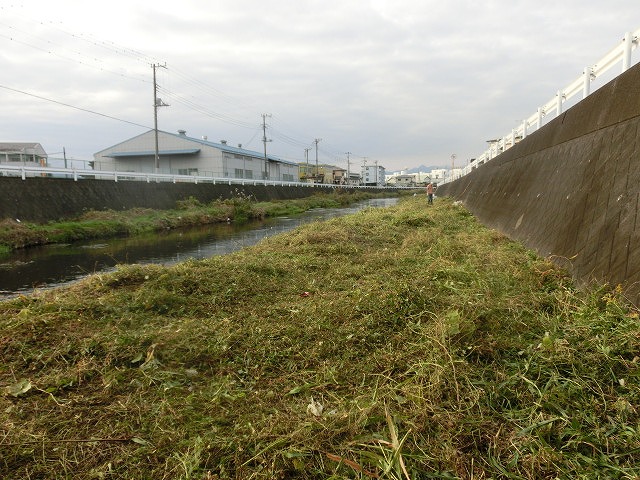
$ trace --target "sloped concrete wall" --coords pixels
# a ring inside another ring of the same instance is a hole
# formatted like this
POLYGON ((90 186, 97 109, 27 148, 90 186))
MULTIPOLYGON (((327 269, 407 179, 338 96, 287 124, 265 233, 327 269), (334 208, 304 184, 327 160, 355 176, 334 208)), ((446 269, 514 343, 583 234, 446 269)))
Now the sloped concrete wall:
POLYGON ((77 181, 69 179, 35 177, 24 180, 18 177, 0 177, 0 219, 18 219, 22 221, 43 222, 75 217, 89 210, 121 210, 135 208, 171 209, 176 207, 176 202, 193 197, 204 203, 220 198, 227 199, 242 195, 251 196, 260 201, 270 200, 303 198, 320 192, 345 191, 339 187, 332 188, 307 186, 235 185, 222 184, 162 183, 151 183, 132 181, 115 181, 85 179, 77 181))
POLYGON ((636 65, 516 145, 462 178, 438 188, 438 196, 449 196, 459 200, 483 223, 504 233, 569 269, 580 282, 596 281, 622 285, 631 301, 638 305, 640 300, 640 217, 638 213, 640 194, 640 65, 636 65))

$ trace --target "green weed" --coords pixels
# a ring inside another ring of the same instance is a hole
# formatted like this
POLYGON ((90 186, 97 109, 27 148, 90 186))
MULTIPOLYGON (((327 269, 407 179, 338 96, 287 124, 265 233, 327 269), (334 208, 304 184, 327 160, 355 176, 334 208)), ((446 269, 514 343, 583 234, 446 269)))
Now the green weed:
POLYGON ((120 212, 112 210, 97 211, 93 210, 86 212, 78 218, 44 224, 37 224, 7 219, 0 221, 0 254, 16 249, 37 245, 122 236, 130 236, 159 231, 231 221, 242 223, 252 219, 259 219, 267 217, 298 214, 316 207, 336 208, 369 198, 391 195, 387 192, 378 194, 362 192, 336 192, 328 194, 318 194, 302 199, 286 200, 267 202, 257 202, 251 197, 246 195, 240 190, 236 190, 231 198, 218 200, 205 204, 192 197, 177 202, 175 210, 158 210, 138 208, 120 212))
POLYGON ((545 478, 635 478, 639 477, 640 327, 638 312, 626 305, 619 289, 577 290, 565 272, 496 232, 482 227, 468 212, 444 199, 427 209, 423 195, 404 199, 394 208, 366 210, 353 215, 307 225, 231 255, 166 267, 133 265, 94 275, 70 287, 21 297, 0 303, 0 475, 4 478, 302 479, 545 478))

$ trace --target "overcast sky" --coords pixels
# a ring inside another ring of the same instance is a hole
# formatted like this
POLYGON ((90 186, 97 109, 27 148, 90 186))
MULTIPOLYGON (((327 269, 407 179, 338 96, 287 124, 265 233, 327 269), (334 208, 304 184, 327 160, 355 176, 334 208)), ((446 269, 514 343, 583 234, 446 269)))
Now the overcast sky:
MULTIPOLYGON (((171 106, 159 108, 158 129, 173 132, 183 128, 189 136, 220 141, 262 152, 262 114, 272 114, 266 118, 269 153, 289 160, 304 161, 307 147, 310 161, 315 161, 315 138, 319 138, 319 161, 346 167, 348 151, 352 166, 377 162, 389 171, 420 166, 450 165, 454 153, 457 168, 486 150, 486 140, 505 135, 581 74, 584 67, 594 64, 621 41, 625 33, 640 29, 640 0, 303 0, 220 0, 142 1, 0 0, 0 141, 39 142, 51 156, 91 160, 94 153, 153 128, 153 63, 167 66, 157 69, 158 97, 171 106)), ((640 61, 640 49, 633 53, 632 63, 640 61)))

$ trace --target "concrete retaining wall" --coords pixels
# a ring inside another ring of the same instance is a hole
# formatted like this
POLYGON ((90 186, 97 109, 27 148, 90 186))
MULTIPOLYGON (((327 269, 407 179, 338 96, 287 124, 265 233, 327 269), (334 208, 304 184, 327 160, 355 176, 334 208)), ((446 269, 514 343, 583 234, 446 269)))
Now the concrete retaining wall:
POLYGON ((640 191, 640 65, 636 65, 502 154, 460 179, 438 188, 438 196, 450 196, 461 201, 481 222, 506 234, 569 269, 580 282, 588 282, 592 280, 622 285, 631 301, 638 305, 640 298, 640 218, 638 214, 640 191))
MULTIPOLYGON (((151 183, 132 181, 115 181, 87 179, 79 180, 35 177, 24 180, 18 177, 0 177, 0 219, 8 218, 36 222, 44 222, 74 217, 88 210, 122 210, 136 207, 160 209, 174 209, 177 201, 193 197, 204 203, 220 198, 227 199, 241 194, 254 197, 260 201, 269 200, 303 198, 321 192, 331 192, 340 188, 281 186, 262 185, 248 186, 222 184, 160 183, 151 183)), ((370 190, 380 192, 379 188, 370 190)))

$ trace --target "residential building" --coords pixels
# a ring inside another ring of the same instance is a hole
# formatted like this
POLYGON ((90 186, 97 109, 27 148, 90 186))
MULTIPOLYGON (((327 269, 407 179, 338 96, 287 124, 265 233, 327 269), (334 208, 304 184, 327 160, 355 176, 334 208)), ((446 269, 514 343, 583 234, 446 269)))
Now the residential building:
POLYGON ((168 173, 182 175, 194 175, 215 177, 281 181, 299 181, 298 163, 280 159, 268 153, 266 161, 263 153, 244 149, 241 144, 236 147, 228 145, 227 141, 211 142, 205 137, 200 139, 187 136, 185 130, 179 130, 177 134, 162 131, 158 131, 158 163, 156 167, 155 146, 155 131, 152 130, 100 151, 94 154, 94 169, 106 171, 156 173, 168 173))
POLYGON ((446 176, 448 180, 449 171, 446 169, 435 169, 431 171, 430 175, 431 177, 431 181, 435 184, 442 183, 445 179, 446 176))
POLYGON ((47 166, 48 155, 43 148, 40 143, 4 143, 0 143, 0 163, 7 164, 18 164, 26 166, 47 166))
POLYGON ((362 184, 362 180, 360 174, 353 172, 349 172, 346 179, 347 185, 356 186, 358 186, 362 184))
POLYGON ((383 166, 375 165, 362 165, 362 179, 363 185, 369 185, 380 186, 385 185, 385 170, 383 166))
POLYGON ((346 169, 336 168, 337 169, 333 169, 332 173, 333 181, 334 184, 343 185, 347 183, 347 171, 346 169))
POLYGON ((334 184, 343 184, 347 183, 346 170, 340 168, 333 165, 323 164, 316 165, 309 163, 299 163, 299 169, 300 181, 311 183, 334 184))
POLYGON ((386 175, 386 183, 390 185, 406 187, 411 186, 416 186, 416 174, 405 174, 401 173, 399 174, 386 175))

